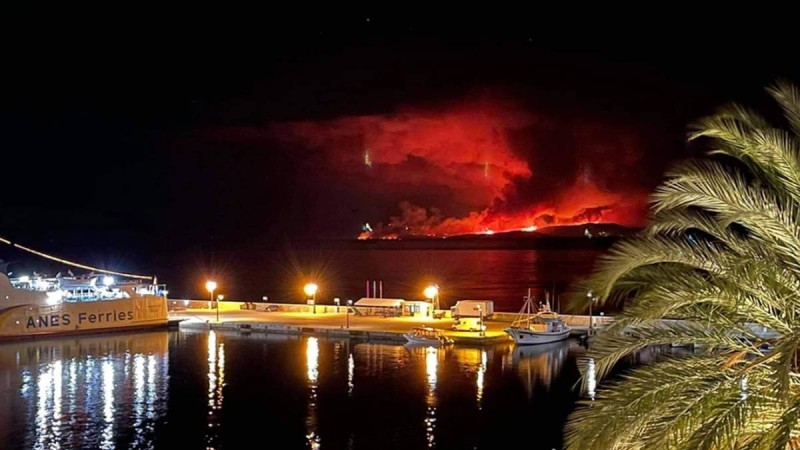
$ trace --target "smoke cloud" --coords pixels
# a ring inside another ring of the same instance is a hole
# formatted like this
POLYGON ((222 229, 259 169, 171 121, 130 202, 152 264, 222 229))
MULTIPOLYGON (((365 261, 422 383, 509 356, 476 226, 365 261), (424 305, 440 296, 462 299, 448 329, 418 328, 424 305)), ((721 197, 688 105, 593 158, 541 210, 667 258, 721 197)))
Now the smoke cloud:
POLYGON ((407 236, 445 236, 533 229, 552 225, 606 222, 635 227, 643 225, 646 215, 646 202, 653 176, 643 163, 644 151, 642 140, 635 131, 612 120, 572 113, 568 116, 538 112, 503 95, 482 94, 463 101, 431 106, 404 106, 390 114, 350 116, 326 120, 289 122, 269 125, 266 133, 288 146, 302 148, 323 165, 320 170, 369 196, 399 205, 397 213, 389 217, 362 217, 373 225, 360 236, 364 238, 391 238, 407 236))

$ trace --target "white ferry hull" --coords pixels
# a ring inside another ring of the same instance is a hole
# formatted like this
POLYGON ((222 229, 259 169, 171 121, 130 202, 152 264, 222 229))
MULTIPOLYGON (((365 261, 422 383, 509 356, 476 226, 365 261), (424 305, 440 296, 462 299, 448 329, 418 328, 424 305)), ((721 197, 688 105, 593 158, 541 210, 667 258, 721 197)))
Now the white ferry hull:
POLYGON ((559 332, 538 332, 522 328, 508 328, 504 330, 514 341, 518 345, 529 345, 546 344, 565 340, 569 337, 571 330, 569 329, 559 332))
POLYGON ((161 296, 146 295, 136 297, 110 300, 103 300, 88 302, 63 302, 53 305, 38 305, 34 303, 5 307, 0 303, 0 339, 64 334, 69 333, 85 333, 165 326, 168 322, 166 297, 161 296))

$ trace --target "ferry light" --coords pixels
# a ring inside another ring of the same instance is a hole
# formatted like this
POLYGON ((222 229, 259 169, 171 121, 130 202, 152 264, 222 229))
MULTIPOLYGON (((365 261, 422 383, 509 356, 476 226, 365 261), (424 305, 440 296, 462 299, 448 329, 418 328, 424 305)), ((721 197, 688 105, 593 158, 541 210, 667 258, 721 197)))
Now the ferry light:
POLYGON ((115 280, 113 276, 104 276, 103 279, 103 283, 106 287, 111 286, 115 283, 115 280))
POLYGON ((61 291, 49 291, 45 293, 47 297, 46 300, 47 304, 51 306, 54 305, 59 304, 61 303, 63 299, 63 295, 61 291))
POLYGON ((26 283, 30 281, 30 277, 28 276, 23 276, 19 277, 19 282, 24 283, 26 283))

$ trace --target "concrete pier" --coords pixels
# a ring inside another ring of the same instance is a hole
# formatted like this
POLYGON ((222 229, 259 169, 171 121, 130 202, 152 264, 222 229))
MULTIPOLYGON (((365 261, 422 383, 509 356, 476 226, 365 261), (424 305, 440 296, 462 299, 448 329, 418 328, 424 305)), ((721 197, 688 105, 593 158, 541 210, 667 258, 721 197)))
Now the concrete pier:
MULTIPOLYGON (((183 301, 171 301, 170 319, 181 320, 180 329, 213 329, 233 331, 244 333, 264 333, 306 335, 363 340, 405 343, 404 334, 416 327, 430 327, 440 330, 458 345, 475 346, 493 345, 508 342, 511 338, 503 331, 517 315, 497 312, 492 319, 483 321, 486 327, 485 333, 450 330, 454 320, 443 313, 441 318, 397 316, 390 317, 357 315, 352 312, 348 315, 344 306, 340 307, 337 313, 335 306, 317 305, 316 312, 306 305, 281 305, 271 304, 270 311, 265 307, 254 309, 248 304, 229 302, 220 303, 218 322, 216 306, 210 302, 178 303, 183 301)), ((585 334, 589 323, 588 316, 563 316, 565 321, 573 328, 573 335, 585 334)), ((595 317, 592 325, 597 328, 608 322, 608 317, 601 318, 595 317)))

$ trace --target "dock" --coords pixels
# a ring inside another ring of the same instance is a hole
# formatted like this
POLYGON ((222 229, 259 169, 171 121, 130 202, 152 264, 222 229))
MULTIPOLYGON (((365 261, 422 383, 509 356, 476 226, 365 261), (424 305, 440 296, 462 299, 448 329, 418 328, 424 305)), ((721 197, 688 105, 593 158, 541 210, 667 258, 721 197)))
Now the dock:
MULTIPOLYGON (((483 321, 486 327, 485 332, 454 331, 450 329, 454 319, 448 317, 449 311, 438 314, 439 318, 427 317, 358 315, 351 307, 350 314, 344 306, 338 308, 330 305, 318 305, 313 309, 307 305, 289 304, 256 304, 238 304, 234 302, 222 302, 218 313, 210 301, 170 301, 170 320, 180 321, 180 330, 221 330, 245 334, 260 333, 299 335, 309 335, 334 338, 400 343, 406 342, 403 334, 416 327, 433 327, 454 340, 455 345, 474 346, 488 346, 509 342, 510 338, 503 330, 516 318, 516 313, 495 313, 492 319, 483 321)), ((573 336, 585 335, 588 330, 589 316, 562 316, 573 329, 573 336)), ((608 318, 594 317, 593 326, 597 328, 608 322, 608 318)))

